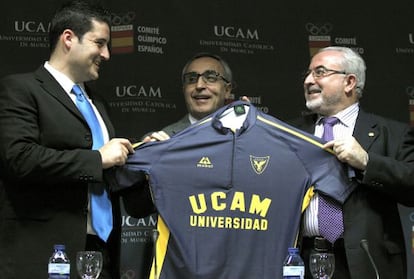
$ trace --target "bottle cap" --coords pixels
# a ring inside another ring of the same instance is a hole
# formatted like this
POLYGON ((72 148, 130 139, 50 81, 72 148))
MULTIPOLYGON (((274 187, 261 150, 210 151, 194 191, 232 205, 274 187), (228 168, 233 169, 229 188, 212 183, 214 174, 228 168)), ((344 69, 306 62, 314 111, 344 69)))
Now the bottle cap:
POLYGON ((289 253, 298 253, 299 251, 299 249, 294 247, 289 247, 288 250, 289 253))
POLYGON ((65 249, 65 245, 61 244, 55 244, 54 246, 54 250, 59 250, 64 251, 65 249))

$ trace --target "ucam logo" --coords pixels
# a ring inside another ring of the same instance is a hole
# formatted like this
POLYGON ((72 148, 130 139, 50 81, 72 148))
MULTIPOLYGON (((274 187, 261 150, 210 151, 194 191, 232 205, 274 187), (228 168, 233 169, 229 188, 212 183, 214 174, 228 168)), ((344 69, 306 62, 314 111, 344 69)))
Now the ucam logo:
POLYGON ((14 28, 16 32, 23 32, 36 33, 40 32, 42 33, 46 33, 48 32, 50 27, 50 23, 46 23, 31 21, 15 21, 14 24, 14 28))
POLYGON ((147 97, 162 98, 162 96, 160 87, 155 88, 151 86, 147 88, 143 86, 131 85, 127 85, 129 86, 116 86, 116 96, 119 97, 147 97))
POLYGON ((121 223, 122 227, 150 227, 155 226, 157 222, 155 217, 152 215, 151 215, 147 218, 135 218, 128 215, 122 215, 121 223))
POLYGON ((254 194, 248 195, 243 192, 237 191, 233 194, 221 191, 218 191, 207 194, 201 193, 194 195, 189 196, 189 199, 193 213, 198 214, 202 214, 206 212, 209 208, 214 211, 221 211, 226 210, 233 211, 246 212, 257 215, 262 217, 266 217, 271 204, 271 199, 262 196, 258 194, 254 194))
POLYGON ((236 27, 230 26, 219 26, 215 25, 214 28, 214 34, 219 37, 226 37, 240 39, 259 40, 259 36, 257 30, 244 29, 236 27))

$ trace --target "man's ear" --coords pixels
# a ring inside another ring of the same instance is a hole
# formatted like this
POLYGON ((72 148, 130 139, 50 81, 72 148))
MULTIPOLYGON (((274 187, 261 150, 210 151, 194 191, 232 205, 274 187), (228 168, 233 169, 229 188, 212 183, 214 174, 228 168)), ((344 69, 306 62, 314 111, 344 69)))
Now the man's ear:
POLYGON ((230 98, 232 89, 233 89, 233 87, 231 83, 226 83, 225 86, 225 95, 227 99, 230 98))
POLYGON ((345 92, 351 92, 351 91, 356 89, 357 85, 357 79, 355 75, 353 74, 348 74, 346 78, 346 81, 345 92))
POLYGON ((67 48, 65 49, 70 49, 72 46, 74 41, 79 39, 77 37, 71 29, 65 29, 62 33, 60 37, 60 39, 65 47, 67 48))

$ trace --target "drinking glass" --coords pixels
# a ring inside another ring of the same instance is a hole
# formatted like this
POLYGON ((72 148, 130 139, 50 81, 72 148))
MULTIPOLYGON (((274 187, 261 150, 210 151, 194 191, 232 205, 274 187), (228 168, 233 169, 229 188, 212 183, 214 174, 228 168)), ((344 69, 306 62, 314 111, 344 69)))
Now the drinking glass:
POLYGON ((335 269, 335 258, 333 254, 331 253, 313 253, 310 255, 310 259, 309 266, 311 274, 314 279, 331 279, 335 269))
POLYGON ((103 260, 102 253, 98 251, 79 251, 81 252, 77 252, 76 265, 79 276, 83 279, 97 279, 99 276, 102 270, 103 264, 103 260))

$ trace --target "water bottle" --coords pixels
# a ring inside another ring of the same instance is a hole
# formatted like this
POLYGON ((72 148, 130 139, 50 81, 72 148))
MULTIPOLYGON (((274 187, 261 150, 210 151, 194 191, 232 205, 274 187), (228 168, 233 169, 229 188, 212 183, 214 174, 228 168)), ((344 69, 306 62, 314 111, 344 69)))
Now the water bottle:
POLYGON ((299 254, 299 249, 297 248, 288 248, 288 254, 283 264, 283 278, 286 279, 304 279, 305 271, 304 263, 302 259, 299 254))
POLYGON ((68 257, 65 252, 65 245, 60 244, 56 244, 55 246, 54 244, 54 251, 52 255, 49 259, 48 268, 49 279, 70 279, 70 262, 68 257))

